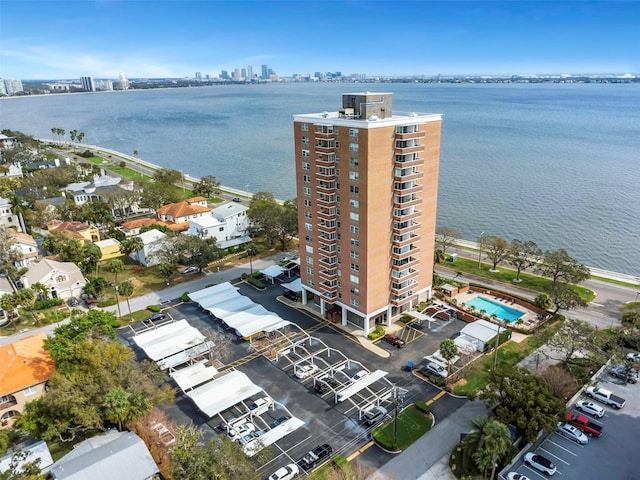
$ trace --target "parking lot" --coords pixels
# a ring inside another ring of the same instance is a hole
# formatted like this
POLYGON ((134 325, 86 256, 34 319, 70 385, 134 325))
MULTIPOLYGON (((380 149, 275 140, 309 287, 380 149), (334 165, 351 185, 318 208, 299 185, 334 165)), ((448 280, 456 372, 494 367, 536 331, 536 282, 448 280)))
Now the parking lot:
MULTIPOLYGON (((640 384, 625 384, 605 372, 601 377, 598 385, 626 399, 626 405, 620 410, 615 410, 603 404, 599 404, 605 409, 605 416, 597 420, 603 424, 603 435, 599 438, 589 437, 589 443, 583 446, 557 433, 551 434, 536 448, 531 451, 546 457, 557 465, 557 475, 566 480, 575 480, 603 478, 616 479, 630 479, 639 478, 638 469, 634 459, 637 454, 637 436, 640 429, 640 384)), ((509 471, 516 471, 532 479, 546 478, 543 474, 519 462, 509 471)), ((581 400, 590 400, 583 396, 581 400)))
MULTIPOLYGON (((280 440, 274 446, 275 457, 260 469, 265 477, 282 465, 297 461, 311 449, 323 443, 329 443, 333 448, 333 454, 348 455, 369 442, 371 429, 361 419, 363 409, 377 403, 392 411, 392 387, 396 386, 404 391, 404 404, 433 398, 440 390, 405 371, 407 361, 419 362, 423 356, 436 350, 441 340, 454 334, 463 323, 439 321, 429 325, 408 326, 403 334, 407 336, 408 344, 400 350, 384 342, 377 344, 390 353, 390 358, 384 359, 361 347, 359 343, 336 327, 277 300, 282 291, 278 284, 260 292, 245 284, 240 284, 240 292, 283 318, 309 330, 312 337, 293 352, 288 352, 272 360, 258 353, 250 343, 238 338, 208 314, 199 310, 196 304, 176 301, 164 306, 163 312, 175 320, 184 319, 204 334, 212 331, 223 332, 229 344, 229 356, 220 362, 243 372, 275 400, 275 405, 254 422, 256 429, 264 429, 281 417, 289 414, 304 421, 304 425, 280 440), (315 363, 324 371, 323 375, 329 374, 340 384, 336 389, 348 385, 352 376, 363 369, 369 372, 380 370, 387 372, 386 380, 378 380, 354 394, 350 399, 336 403, 335 391, 316 392, 314 378, 297 378, 294 372, 297 364, 308 363, 310 354, 318 355, 315 363)), ((174 405, 167 406, 166 411, 170 418, 180 424, 192 423, 199 426, 210 436, 224 434, 218 427, 223 419, 229 416, 242 414, 245 405, 235 406, 210 419, 205 417, 187 396, 180 392, 174 405)), ((442 419, 461 405, 463 401, 445 396, 434 405, 434 413, 442 419)), ((373 462, 378 465, 391 457, 376 448, 373 462)), ((119 333, 126 342, 133 333, 124 328, 119 333)), ((245 400, 249 404, 261 395, 245 400)))

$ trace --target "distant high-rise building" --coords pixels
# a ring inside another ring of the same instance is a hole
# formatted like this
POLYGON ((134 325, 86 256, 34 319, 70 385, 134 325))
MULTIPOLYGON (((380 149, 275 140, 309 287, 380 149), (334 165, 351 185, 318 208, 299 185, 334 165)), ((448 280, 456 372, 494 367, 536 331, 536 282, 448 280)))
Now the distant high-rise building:
POLYGON ((119 89, 122 90, 127 90, 130 88, 130 84, 126 75, 124 72, 120 72, 119 75, 119 89))
POLYGON ((342 107, 339 111, 294 115, 294 134, 299 227, 301 277, 303 289, 303 303, 307 302, 308 292, 312 292, 323 314, 341 315, 342 324, 352 323, 364 329, 365 336, 379 323, 390 325, 391 318, 431 297, 434 249, 439 161, 442 115, 438 114, 392 112, 392 93, 366 93, 342 94, 342 107))
POLYGON ((239 68, 235 68, 234 71, 232 80, 235 81, 241 81, 242 79, 241 73, 239 68))
POLYGON ((23 85, 21 80, 4 80, 3 82, 5 94, 9 96, 15 95, 24 91, 23 85))
POLYGON ((195 76, 196 81, 201 82, 202 80, 202 74, 201 72, 197 72, 196 71, 195 76))
POLYGON ((110 80, 96 80, 95 83, 96 90, 103 91, 112 91, 113 89, 113 82, 110 80))
POLYGON ((246 68, 242 68, 241 71, 241 75, 242 79, 246 81, 247 77, 247 72, 246 68))
POLYGON ((268 79, 269 77, 269 72, 268 68, 266 64, 263 64, 261 67, 261 71, 262 73, 261 78, 264 79, 268 79))
POLYGON ((220 78, 224 80, 228 80, 229 79, 229 75, 227 71, 226 70, 222 70, 220 76, 220 78))
POLYGON ((253 69, 252 65, 248 65, 247 68, 247 80, 252 81, 253 79, 253 69))
POLYGON ((7 93, 7 92, 4 80, 0 78, 0 95, 3 96, 9 95, 7 93))
POLYGON ((96 90, 95 82, 93 78, 93 77, 88 76, 84 76, 80 78, 83 89, 88 92, 95 92, 96 90))

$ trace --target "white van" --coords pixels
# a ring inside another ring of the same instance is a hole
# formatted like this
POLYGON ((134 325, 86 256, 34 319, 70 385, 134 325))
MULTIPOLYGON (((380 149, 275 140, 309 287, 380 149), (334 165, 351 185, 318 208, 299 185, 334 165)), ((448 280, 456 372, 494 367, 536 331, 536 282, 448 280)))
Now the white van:
POLYGON ((256 415, 260 415, 264 413, 273 407, 273 400, 269 397, 262 397, 257 400, 249 406, 249 412, 252 416, 256 415))

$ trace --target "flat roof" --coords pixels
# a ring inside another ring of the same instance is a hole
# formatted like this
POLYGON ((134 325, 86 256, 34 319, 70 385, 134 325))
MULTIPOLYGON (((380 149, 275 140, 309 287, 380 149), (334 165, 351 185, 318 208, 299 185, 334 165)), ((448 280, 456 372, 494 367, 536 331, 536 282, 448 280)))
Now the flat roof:
POLYGON ((196 303, 199 299, 215 293, 220 293, 224 291, 233 290, 237 291, 238 287, 233 286, 230 282, 225 282, 220 284, 211 286, 189 294, 190 299, 196 303))
POLYGON ((189 362, 190 360, 206 353, 214 348, 214 343, 210 341, 206 341, 204 342, 165 358, 157 362, 158 367, 162 370, 171 369, 189 362))
POLYGON ((243 450, 249 457, 253 456, 263 449, 273 444, 304 425, 305 422, 295 417, 293 417, 274 428, 267 431, 255 441, 243 446, 243 450))
POLYGON ((171 376, 181 389, 184 392, 209 381, 215 377, 219 372, 215 367, 207 365, 208 360, 203 360, 194 364, 171 373, 171 376))
POLYGON ((387 372, 380 370, 376 370, 363 378, 347 387, 339 392, 337 397, 338 403, 346 400, 355 394, 379 380, 383 378, 387 375, 387 372))
POLYGON ((204 384, 186 393, 186 394, 196 405, 200 411, 210 418, 238 403, 262 392, 266 395, 263 389, 252 382, 247 375, 238 371, 233 371, 217 379, 204 384))
POLYGON ((170 323, 139 334, 134 336, 133 340, 145 353, 151 360, 156 361, 169 357, 175 354, 202 343, 206 340, 205 336, 183 319, 176 322, 170 323))

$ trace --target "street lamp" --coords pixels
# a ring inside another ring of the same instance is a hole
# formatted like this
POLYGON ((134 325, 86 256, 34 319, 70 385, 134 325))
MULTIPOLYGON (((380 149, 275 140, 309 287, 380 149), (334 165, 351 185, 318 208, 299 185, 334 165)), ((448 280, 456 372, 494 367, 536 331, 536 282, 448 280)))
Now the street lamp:
POLYGON ((246 184, 245 186, 246 194, 246 195, 249 200, 249 184, 246 184))
POLYGON ((478 269, 482 268, 481 267, 481 259, 483 242, 483 238, 484 232, 481 232, 479 240, 480 240, 479 245, 478 265, 478 269))

